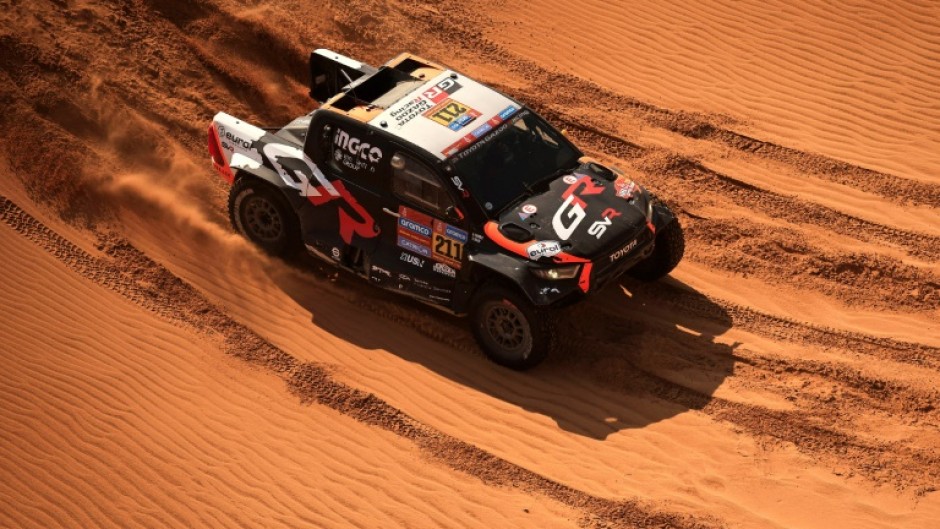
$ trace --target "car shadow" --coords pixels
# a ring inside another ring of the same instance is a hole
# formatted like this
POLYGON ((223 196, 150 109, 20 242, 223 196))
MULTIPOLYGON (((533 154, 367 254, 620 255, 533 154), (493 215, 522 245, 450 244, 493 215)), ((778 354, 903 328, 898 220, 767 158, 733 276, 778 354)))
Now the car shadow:
POLYGON ((287 295, 311 314, 311 323, 338 338, 366 350, 384 350, 407 361, 417 363, 445 378, 531 412, 550 417, 562 430, 601 440, 622 430, 646 426, 707 405, 715 391, 734 370, 736 343, 728 344, 718 339, 733 323, 727 311, 687 285, 670 278, 648 285, 628 278, 559 313, 557 329, 561 344, 542 365, 526 372, 514 372, 486 361, 476 345, 465 318, 456 317, 403 296, 373 287, 349 273, 329 271, 305 259, 290 273, 272 274, 272 279, 287 295), (323 292, 326 282, 339 290, 339 296, 323 292), (295 269, 314 267, 315 274, 295 269))

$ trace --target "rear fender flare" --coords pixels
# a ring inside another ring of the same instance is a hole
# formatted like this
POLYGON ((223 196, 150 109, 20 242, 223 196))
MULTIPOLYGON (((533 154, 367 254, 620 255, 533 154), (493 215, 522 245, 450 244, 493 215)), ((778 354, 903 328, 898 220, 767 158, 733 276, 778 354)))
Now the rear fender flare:
POLYGON ((235 174, 235 180, 246 178, 251 178, 260 180, 280 190, 296 212, 306 201, 305 197, 300 196, 295 188, 288 186, 276 172, 266 166, 246 168, 233 166, 235 174))

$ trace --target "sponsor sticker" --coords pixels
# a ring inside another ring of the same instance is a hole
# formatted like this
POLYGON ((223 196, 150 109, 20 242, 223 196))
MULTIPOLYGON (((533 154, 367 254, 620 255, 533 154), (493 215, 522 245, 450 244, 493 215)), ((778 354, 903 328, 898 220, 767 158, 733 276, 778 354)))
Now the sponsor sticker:
POLYGON ((468 240, 468 236, 467 232, 455 227, 451 225, 445 225, 445 235, 460 242, 465 244, 468 240))
POLYGON ((450 94, 452 94, 463 87, 457 81, 449 77, 443 79, 434 86, 423 92, 423 96, 435 104, 439 103, 443 100, 450 94))
POLYGON ((537 212, 537 208, 535 205, 531 204, 526 204, 522 206, 522 211, 527 214, 529 215, 533 215, 537 212))
POLYGON ((451 181, 455 186, 461 193, 464 198, 469 198, 470 196, 469 190, 465 188, 463 183, 459 176, 452 176, 451 181))
POLYGON ((417 253, 425 257, 430 257, 431 253, 432 217, 404 206, 399 206, 399 217, 397 225, 398 246, 409 251, 417 253))
POLYGON ((500 120, 504 120, 508 119, 515 114, 518 109, 515 106, 511 105, 499 113, 498 116, 500 120))
MULTIPOLYGON (((513 116, 519 109, 514 106, 509 106, 501 112, 489 119, 486 123, 460 139, 441 151, 445 157, 453 156, 474 144, 481 145, 475 141, 484 136, 495 128, 502 126, 509 126, 505 122, 508 118, 513 116)), ((462 155, 473 151, 468 149, 462 155)))
POLYGON ((401 129, 405 125, 416 117, 420 116, 424 112, 435 105, 423 96, 419 96, 406 102, 397 108, 394 108, 389 112, 390 116, 394 121, 394 125, 397 129, 401 129))
POLYGON ((381 274, 389 278, 393 277, 392 276, 391 272, 388 270, 384 268, 373 265, 371 268, 372 272, 376 274, 381 274))
POLYGON ((410 254, 406 252, 401 252, 400 259, 402 261, 410 264, 419 268, 423 268, 424 264, 424 260, 414 255, 410 254))
POLYGON ((628 178, 621 176, 616 179, 614 183, 617 197, 629 200, 637 193, 638 189, 637 184, 628 178))
POLYGON ((544 257, 552 257, 562 252, 560 243, 557 241, 539 241, 527 247, 526 252, 530 259, 535 260, 544 257))
POLYGON ((439 124, 447 127, 456 132, 480 116, 480 112, 462 103, 451 98, 447 98, 433 107, 429 110, 423 113, 424 116, 439 124))
POLYGON ((333 155, 336 161, 349 169, 355 171, 367 170, 371 172, 375 172, 377 164, 382 160, 384 153, 380 148, 351 135, 343 129, 337 129, 334 138, 334 145, 335 147, 333 155))
POLYGON ((434 222, 434 231, 432 239, 432 259, 458 270, 460 269, 464 253, 464 248, 468 238, 467 232, 443 222, 436 220, 434 222))
POLYGON ((570 185, 575 183, 578 179, 576 176, 572 175, 568 175, 564 176, 563 181, 564 183, 570 185))
POLYGON ((487 133, 493 129, 493 126, 488 122, 470 132, 475 138, 479 138, 487 133))
POLYGON ((421 245, 421 244, 405 237, 399 236, 398 239, 398 246, 406 250, 416 253, 425 257, 431 257, 431 252, 430 247, 421 245))
POLYGON ((431 228, 404 217, 399 217, 399 226, 405 229, 424 237, 430 237, 431 233, 431 228))
POLYGON ((456 271, 451 267, 443 263, 437 262, 432 267, 433 271, 440 274, 450 278, 456 278, 456 271))

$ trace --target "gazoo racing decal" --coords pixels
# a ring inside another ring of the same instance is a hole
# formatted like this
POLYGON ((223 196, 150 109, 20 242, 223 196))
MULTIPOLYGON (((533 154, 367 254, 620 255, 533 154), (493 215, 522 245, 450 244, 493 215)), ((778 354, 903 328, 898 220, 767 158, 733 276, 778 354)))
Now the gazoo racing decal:
POLYGON ((319 206, 335 200, 340 200, 338 209, 339 233, 346 244, 351 244, 354 233, 366 239, 375 237, 379 234, 374 220, 365 208, 359 204, 346 188, 344 182, 337 180, 331 182, 309 157, 298 148, 280 143, 269 143, 263 146, 263 152, 286 185, 295 189, 315 206, 319 206), (316 183, 311 182, 312 176, 316 183))
POLYGON ((568 240, 587 215, 585 210, 586 204, 579 195, 595 195, 603 192, 603 187, 594 184, 591 178, 586 175, 581 175, 578 179, 568 187, 562 195, 564 201, 553 217, 552 226, 560 240, 568 240), (583 188, 577 194, 578 188, 583 188))
POLYGON ((389 109, 389 115, 394 121, 394 128, 400 129, 427 110, 433 107, 433 104, 427 99, 421 96, 418 96, 402 104, 397 108, 389 109))
POLYGON ((448 98, 422 114, 423 116, 454 131, 458 131, 472 121, 481 116, 480 112, 452 98, 448 98))
POLYGON ((380 148, 363 141, 356 137, 341 129, 337 129, 334 138, 334 150, 333 155, 335 160, 353 171, 361 171, 366 170, 375 173, 377 164, 383 159, 383 153, 380 148))

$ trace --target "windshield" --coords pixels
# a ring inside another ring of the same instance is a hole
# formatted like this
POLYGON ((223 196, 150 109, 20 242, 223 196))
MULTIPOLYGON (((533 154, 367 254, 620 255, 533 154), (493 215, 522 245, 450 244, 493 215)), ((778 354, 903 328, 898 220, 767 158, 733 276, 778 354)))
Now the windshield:
POLYGON ((523 110, 519 115, 455 156, 454 165, 457 173, 490 217, 525 194, 533 187, 549 178, 575 167, 581 154, 572 144, 534 112, 523 110))

